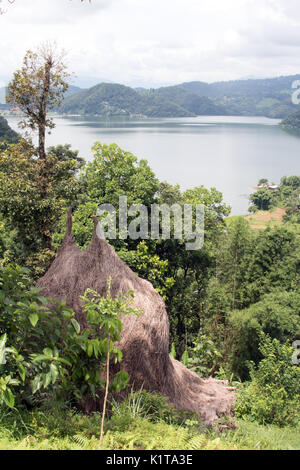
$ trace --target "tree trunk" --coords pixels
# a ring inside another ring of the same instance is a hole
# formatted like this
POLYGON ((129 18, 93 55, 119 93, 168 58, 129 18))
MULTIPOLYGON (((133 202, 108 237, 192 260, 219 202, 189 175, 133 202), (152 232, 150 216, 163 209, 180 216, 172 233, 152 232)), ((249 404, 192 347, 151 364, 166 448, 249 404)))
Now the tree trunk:
POLYGON ((45 139, 46 129, 45 131, 45 126, 44 124, 39 126, 39 151, 38 149, 39 157, 40 159, 45 160, 46 158, 45 139))
POLYGON ((99 450, 103 449, 102 448, 103 443, 104 425, 107 401, 109 386, 109 371, 110 351, 110 333, 107 338, 108 342, 108 349, 106 363, 106 383, 104 400, 103 407, 101 423, 100 437, 99 444, 99 450))

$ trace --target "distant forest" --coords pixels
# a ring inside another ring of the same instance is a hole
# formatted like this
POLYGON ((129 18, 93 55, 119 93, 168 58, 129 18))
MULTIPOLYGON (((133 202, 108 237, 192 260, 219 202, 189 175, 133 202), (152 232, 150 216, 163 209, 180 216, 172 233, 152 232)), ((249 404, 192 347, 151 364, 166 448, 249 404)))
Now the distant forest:
MULTIPOLYGON (((199 81, 190 82, 155 89, 135 88, 113 83, 101 83, 85 90, 70 84, 65 96, 62 107, 51 110, 65 114, 94 115, 107 118, 111 117, 130 116, 155 118, 164 117, 193 117, 203 115, 213 115, 260 116, 282 119, 298 111, 298 106, 292 103, 292 82, 300 79, 300 75, 295 75, 268 79, 253 79, 211 83, 211 84, 199 81)), ((8 104, 0 104, 0 110, 9 110, 8 104)))
POLYGON ((293 104, 291 98, 293 81, 300 79, 299 75, 266 79, 254 79, 212 83, 210 84, 201 81, 183 83, 175 86, 162 87, 157 89, 133 88, 118 84, 102 83, 88 89, 79 90, 75 86, 71 88, 62 105, 61 112, 68 114, 97 115, 105 117, 114 116, 176 117, 191 117, 201 115, 226 115, 249 116, 264 116, 272 118, 284 118, 297 110, 297 105, 293 104))

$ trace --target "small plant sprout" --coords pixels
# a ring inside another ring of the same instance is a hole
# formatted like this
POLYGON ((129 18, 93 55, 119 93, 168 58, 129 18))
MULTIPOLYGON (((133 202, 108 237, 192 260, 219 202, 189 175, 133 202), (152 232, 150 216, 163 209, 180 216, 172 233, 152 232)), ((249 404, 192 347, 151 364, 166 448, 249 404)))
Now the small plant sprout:
POLYGON ((129 378, 128 373, 121 371, 116 373, 110 385, 110 362, 113 358, 115 363, 122 361, 122 352, 116 345, 120 340, 120 335, 123 327, 121 317, 125 315, 140 315, 142 312, 133 308, 132 306, 134 295, 134 291, 129 291, 124 294, 114 297, 111 296, 111 287, 112 281, 109 277, 107 292, 104 298, 98 293, 88 288, 81 298, 84 303, 83 309, 86 314, 87 320, 90 325, 94 325, 98 330, 99 336, 101 339, 99 343, 101 355, 104 357, 106 377, 105 388, 99 445, 99 449, 102 450, 104 421, 109 390, 118 391, 122 390, 127 386, 129 378))

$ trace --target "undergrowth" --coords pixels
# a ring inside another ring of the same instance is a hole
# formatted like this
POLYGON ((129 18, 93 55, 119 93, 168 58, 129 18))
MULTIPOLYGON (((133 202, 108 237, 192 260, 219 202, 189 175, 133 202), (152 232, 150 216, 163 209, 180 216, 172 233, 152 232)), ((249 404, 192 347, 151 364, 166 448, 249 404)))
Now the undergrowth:
MULTIPOLYGON (((281 428, 271 425, 262 426, 256 423, 245 420, 236 420, 236 429, 231 429, 223 425, 215 428, 205 428, 197 416, 181 413, 168 406, 165 398, 157 394, 151 394, 144 391, 133 393, 122 403, 112 402, 112 413, 105 423, 105 433, 103 445, 103 449, 118 450, 229 450, 248 449, 261 450, 300 449, 300 427, 285 427, 281 428)), ((8 449, 63 450, 97 450, 100 430, 101 413, 95 413, 88 416, 73 410, 53 406, 48 410, 8 410, 0 407, 0 450, 8 449)))

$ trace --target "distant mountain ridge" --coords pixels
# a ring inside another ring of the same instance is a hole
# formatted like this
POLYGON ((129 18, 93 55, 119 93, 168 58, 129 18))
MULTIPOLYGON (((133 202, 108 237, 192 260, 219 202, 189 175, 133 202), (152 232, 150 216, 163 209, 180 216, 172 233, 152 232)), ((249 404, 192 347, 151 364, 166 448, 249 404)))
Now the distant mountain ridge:
POLYGON ((217 115, 227 111, 220 106, 216 105, 208 98, 190 94, 183 89, 174 87, 168 87, 169 89, 148 90, 140 89, 135 89, 119 84, 102 83, 89 89, 78 92, 65 99, 61 109, 62 113, 75 114, 85 114, 105 116, 122 116, 137 115, 149 117, 180 117, 195 116, 201 114, 208 114, 217 115))
POLYGON ((283 118, 295 111, 300 107, 292 103, 291 97, 294 91, 292 88, 293 81, 300 80, 300 74, 296 75, 284 76, 274 78, 256 79, 252 79, 210 83, 200 82, 189 82, 179 85, 189 92, 202 96, 206 96, 218 105, 224 106, 229 114, 236 115, 246 115, 264 116, 272 118, 283 118))
POLYGON ((293 113, 288 115, 285 119, 283 119, 281 123, 281 127, 286 130, 293 131, 297 133, 298 135, 300 132, 300 108, 299 110, 293 113))
MULTIPOLYGON (((7 111, 5 110, 9 110, 10 106, 7 102, 6 104, 7 87, 0 87, 0 111, 2 110, 7 111)), ((78 87, 70 84, 65 94, 65 98, 69 97, 70 96, 75 93, 80 92, 82 89, 78 87)))
MULTIPOLYGON (((199 81, 185 82, 178 85, 147 89, 142 87, 136 88, 114 83, 101 83, 90 88, 84 89, 70 85, 66 93, 62 106, 54 111, 65 114, 96 115, 101 117, 124 116, 163 117, 191 117, 204 115, 267 116, 265 117, 283 119, 298 110, 299 106, 292 103, 291 97, 293 92, 292 86, 293 82, 300 79, 300 74, 290 76, 262 79, 246 79, 209 83, 199 81)), ((2 101, 0 111, 9 109, 8 105, 2 101)), ((5 95, 4 89, 0 89, 0 96, 5 95)))
POLYGON ((4 117, 0 116, 0 142, 2 141, 6 141, 10 143, 15 143, 19 140, 19 135, 13 130, 9 126, 7 121, 4 117))
POLYGON ((71 114, 96 115, 104 117, 117 116, 174 117, 182 117, 204 115, 220 115, 263 116, 274 118, 283 118, 297 110, 297 106, 292 103, 291 96, 293 91, 292 86, 293 81, 300 80, 300 74, 267 79, 245 79, 232 81, 209 83, 198 81, 182 83, 182 84, 154 89, 134 88, 114 83, 101 83, 88 89, 77 91, 66 97, 61 109, 62 113, 71 114))

